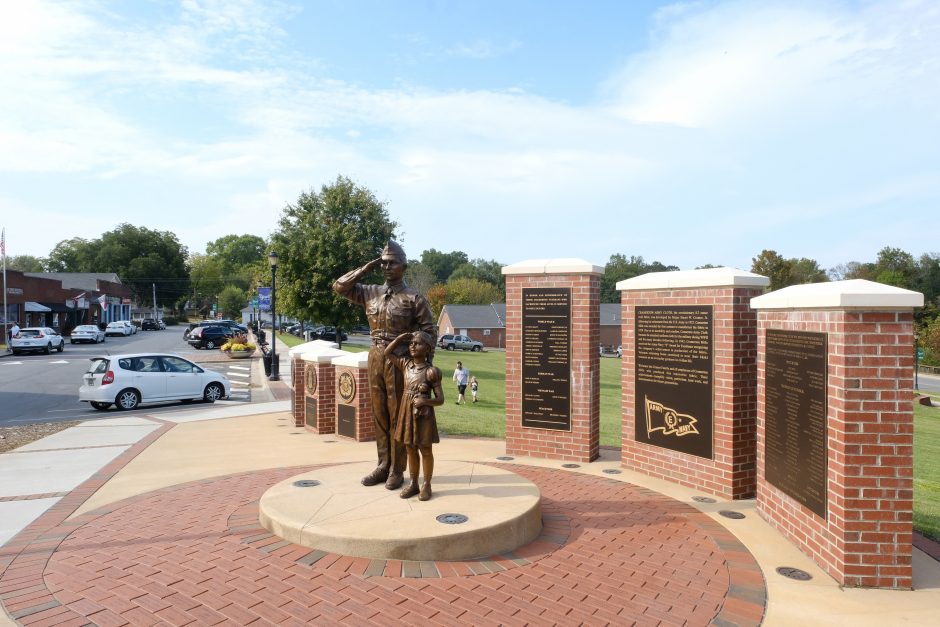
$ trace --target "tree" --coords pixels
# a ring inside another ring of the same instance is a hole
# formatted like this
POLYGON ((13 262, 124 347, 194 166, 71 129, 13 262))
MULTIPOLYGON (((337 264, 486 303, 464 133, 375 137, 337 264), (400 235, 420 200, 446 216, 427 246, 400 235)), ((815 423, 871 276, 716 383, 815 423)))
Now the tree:
POLYGON ((439 283, 445 283, 450 279, 451 275, 457 267, 468 262, 467 254, 459 251, 453 251, 450 253, 444 253, 432 248, 428 250, 423 251, 421 257, 421 262, 430 268, 434 273, 439 283))
POLYGON ((878 253, 874 269, 875 281, 886 284, 909 289, 913 284, 916 271, 914 259, 912 255, 898 248, 885 247, 878 253))
POLYGON ((16 255, 7 258, 6 265, 7 269, 23 272, 44 272, 44 259, 29 255, 16 255))
POLYGON ((228 285, 222 289, 218 297, 218 308, 224 317, 230 319, 239 320, 241 311, 247 304, 245 292, 236 286, 232 285, 228 285))
POLYGON ((215 258, 205 255, 195 254, 190 257, 190 272, 191 298, 195 307, 199 308, 212 303, 214 298, 220 293, 224 285, 221 263, 215 258))
POLYGON ((419 260, 414 262, 409 262, 405 274, 405 282, 421 294, 427 294, 435 283, 436 279, 434 272, 419 260))
POLYGON ((252 286, 257 273, 263 271, 270 271, 266 259, 267 252, 265 241, 260 237, 253 235, 227 235, 207 244, 206 249, 206 254, 220 262, 223 275, 227 283, 233 283, 246 290, 252 286))
MULTIPOLYGON (((378 257, 388 240, 394 238, 398 224, 390 219, 383 202, 379 201, 369 189, 357 185, 347 177, 339 176, 332 184, 322 186, 319 192, 313 190, 301 193, 296 202, 285 207, 279 220, 278 229, 272 236, 272 247, 279 254, 278 273, 277 310, 299 319, 323 322, 341 328, 348 328, 365 320, 363 310, 332 291, 332 284, 338 277, 378 257)), ((380 283, 382 278, 375 276, 375 282, 380 283)))
POLYGON ((828 275, 830 279, 836 281, 857 279, 874 280, 874 264, 868 263, 862 263, 855 261, 851 261, 844 264, 839 264, 828 271, 828 275))
POLYGON ((769 289, 773 291, 791 285, 791 263, 773 250, 764 249, 760 254, 752 260, 752 265, 751 272, 764 276, 770 279, 770 284, 769 289))
POLYGON ((429 302, 435 320, 439 320, 443 308, 447 302, 447 288, 445 284, 436 284, 426 291, 426 296, 429 302))
POLYGON ((456 267, 451 274, 449 280, 460 278, 472 278, 487 282, 494 285, 505 295, 505 281, 502 271, 503 264, 493 260, 475 259, 462 264, 456 267))
POLYGON ((829 279, 825 271, 821 268, 816 260, 805 258, 789 260, 791 265, 790 270, 790 285, 827 282, 829 279))
POLYGON ((447 303, 452 304, 489 304, 501 302, 506 298, 500 289, 491 283, 473 278, 456 278, 448 282, 446 286, 447 292, 447 303))
POLYGON ((60 242, 51 252, 47 262, 48 270, 54 272, 116 273, 124 284, 129 286, 139 299, 146 299, 152 292, 152 285, 156 283, 160 302, 176 302, 188 292, 187 248, 179 243, 174 233, 167 231, 157 231, 124 223, 95 240, 74 238, 60 242))
POLYGON ((602 303, 620 303, 620 294, 615 285, 620 281, 651 272, 658 272, 679 270, 678 266, 667 266, 657 261, 647 264, 642 256, 632 256, 628 258, 622 254, 615 254, 610 257, 605 267, 605 272, 601 280, 601 290, 600 299, 602 303))

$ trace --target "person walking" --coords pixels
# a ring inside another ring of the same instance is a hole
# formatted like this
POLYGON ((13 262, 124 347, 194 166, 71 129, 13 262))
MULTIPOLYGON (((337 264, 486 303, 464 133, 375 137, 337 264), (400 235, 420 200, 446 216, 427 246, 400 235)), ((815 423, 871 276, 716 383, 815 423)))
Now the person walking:
POLYGON ((9 335, 7 343, 8 347, 10 346, 10 341, 13 338, 18 336, 20 332, 20 328, 17 321, 14 321, 12 326, 9 330, 9 335))
MULTIPOLYGON (((369 324, 372 344, 369 350, 367 372, 376 440, 378 463, 376 468, 360 482, 367 487, 383 483, 387 489, 394 490, 402 487, 407 459, 404 443, 393 440, 403 394, 403 374, 385 354, 385 348, 402 333, 422 331, 431 336, 432 344, 436 341, 437 331, 430 305, 426 298, 403 281, 407 258, 401 246, 390 240, 383 251, 381 257, 345 274, 334 282, 332 290, 350 301, 364 307, 369 324), (358 282, 363 277, 380 266, 385 280, 384 285, 368 285, 358 282)), ((401 342, 394 350, 396 357, 406 357, 409 348, 401 342)))
POLYGON ((472 376, 470 379, 470 387, 472 395, 472 402, 475 403, 477 402, 478 386, 478 382, 476 377, 472 376))
POLYGON ((459 405, 462 401, 465 405, 465 393, 469 380, 470 373, 468 369, 463 368, 462 362, 458 361, 456 368, 453 374, 452 379, 457 382, 458 394, 456 402, 459 405))

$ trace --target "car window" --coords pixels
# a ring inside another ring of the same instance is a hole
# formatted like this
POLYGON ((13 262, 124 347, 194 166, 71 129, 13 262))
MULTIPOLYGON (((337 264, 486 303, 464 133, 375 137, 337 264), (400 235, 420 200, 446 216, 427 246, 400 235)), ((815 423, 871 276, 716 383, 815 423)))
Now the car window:
POLYGON ((118 364, 121 369, 131 371, 135 370, 134 363, 134 359, 128 358, 123 358, 118 360, 118 364))
POLYGON ((137 358, 136 370, 140 372, 146 372, 153 373, 162 371, 160 361, 158 357, 150 356, 137 358))
POLYGON ((86 372, 92 374, 102 374, 108 371, 109 364, 109 360, 105 359, 94 359, 86 372))
POLYGON ((165 372, 177 372, 181 373, 192 372, 194 371, 194 365, 188 361, 175 357, 163 357, 162 359, 165 372))

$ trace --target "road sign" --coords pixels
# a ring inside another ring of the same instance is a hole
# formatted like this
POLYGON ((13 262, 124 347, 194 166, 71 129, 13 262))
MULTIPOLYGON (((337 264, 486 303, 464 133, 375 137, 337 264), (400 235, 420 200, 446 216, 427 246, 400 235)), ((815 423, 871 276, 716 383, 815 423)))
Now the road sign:
POLYGON ((917 360, 919 361, 923 361, 924 357, 924 349, 922 348, 917 348, 917 360))
POLYGON ((250 299, 249 306, 252 308, 257 308, 259 304, 259 299, 258 297, 254 297, 250 299))

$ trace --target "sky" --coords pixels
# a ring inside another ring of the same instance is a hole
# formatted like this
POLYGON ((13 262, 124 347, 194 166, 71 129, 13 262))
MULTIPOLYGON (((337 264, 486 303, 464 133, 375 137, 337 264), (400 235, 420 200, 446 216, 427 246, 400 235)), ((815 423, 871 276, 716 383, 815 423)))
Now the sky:
POLYGON ((93 240, 123 222, 172 233, 193 253, 203 253, 206 243, 228 234, 271 235, 285 205, 343 175, 370 189, 399 224, 400 240, 411 259, 431 248, 509 264, 532 259, 578 257, 602 267, 614 253, 690 268, 709 263, 747 269, 762 249, 817 260, 824 269, 851 261, 872 261, 885 245, 918 254, 940 251, 940 2, 911 0, 625 1, 479 0, 264 0, 20 0, 0 3, 0 225, 6 229, 6 254, 47 256, 58 242, 75 236, 93 240))

